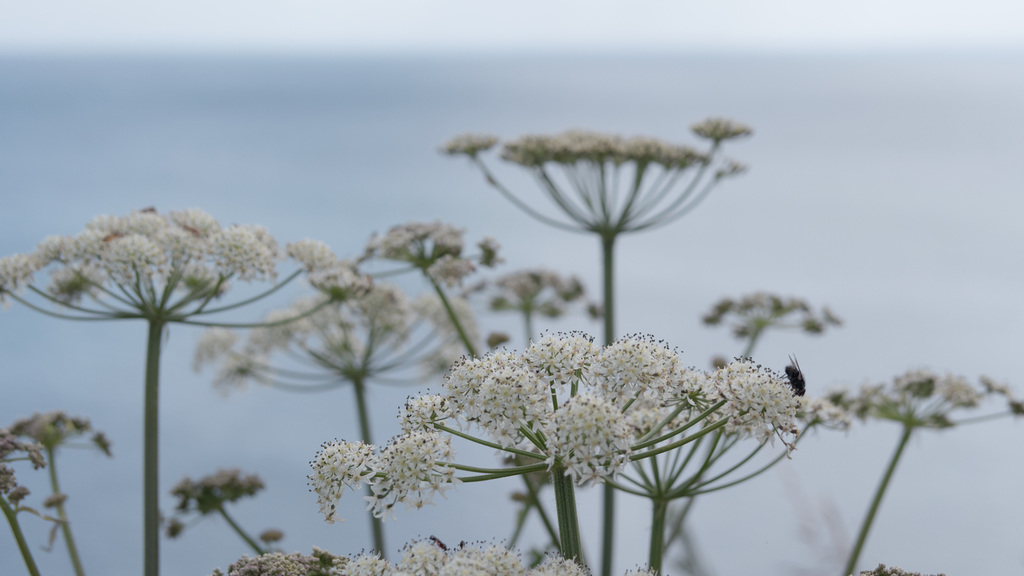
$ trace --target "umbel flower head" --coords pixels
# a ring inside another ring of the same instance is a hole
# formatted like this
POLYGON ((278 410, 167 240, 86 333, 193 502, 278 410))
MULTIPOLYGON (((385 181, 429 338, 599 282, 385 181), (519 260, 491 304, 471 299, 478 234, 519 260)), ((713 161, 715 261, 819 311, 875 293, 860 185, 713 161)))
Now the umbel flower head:
POLYGON ((394 227, 382 236, 374 236, 368 244, 364 259, 373 258, 406 262, 422 270, 437 283, 448 286, 460 285, 462 280, 476 269, 475 262, 490 268, 503 260, 496 254, 500 245, 492 238, 486 237, 478 243, 479 255, 471 257, 464 254, 463 230, 441 222, 426 223, 418 222, 410 222, 394 227))
POLYGON ((556 469, 579 484, 612 480, 628 463, 672 450, 714 430, 763 442, 778 437, 789 447, 798 433, 797 414, 805 400, 795 397, 786 379, 743 359, 710 374, 684 367, 676 351, 650 336, 629 336, 602 348, 581 332, 543 336, 522 353, 496 351, 479 358, 464 358, 451 367, 441 393, 410 398, 398 417, 404 432, 382 450, 357 442, 327 442, 311 464, 310 484, 328 521, 334 521, 336 504, 345 490, 369 484, 375 495, 369 506, 379 518, 401 501, 413 509, 428 503, 430 494, 443 492, 462 465, 455 463, 448 438, 453 434, 533 461, 504 475, 556 469), (683 436, 690 427, 696 434, 683 436), (468 434, 475 429, 482 437, 468 434))
MULTIPOLYGON (((99 216, 88 223, 82 232, 74 236, 51 236, 41 242, 34 253, 9 256, 0 259, 0 301, 28 288, 87 317, 139 317, 160 310, 166 312, 171 320, 181 320, 191 314, 203 313, 208 303, 225 292, 230 281, 274 281, 277 277, 277 266, 281 253, 277 242, 262 226, 238 225, 223 227, 210 215, 197 209, 161 214, 149 207, 124 216, 99 216), (34 274, 52 266, 48 285, 44 291, 33 288, 34 274), (106 303, 101 309, 91 309, 80 305, 84 298, 106 303)), ((321 243, 308 240, 287 246, 285 252, 302 266, 313 286, 335 297, 344 296, 353 286, 366 281, 356 273, 354 265, 339 260, 321 243)))
POLYGON ((620 233, 650 228, 671 222, 695 207, 719 180, 742 173, 746 169, 738 162, 716 158, 722 142, 750 135, 751 128, 727 119, 711 118, 691 126, 694 135, 711 142, 706 151, 649 137, 624 138, 616 135, 580 130, 574 130, 552 135, 526 135, 504 143, 500 153, 502 160, 524 167, 532 173, 541 189, 571 222, 550 218, 502 186, 482 161, 481 153, 498 144, 497 137, 480 135, 462 135, 451 140, 440 149, 444 154, 465 156, 480 168, 490 185, 532 217, 562 229, 594 232, 610 237, 620 233), (684 180, 683 175, 692 171, 692 179, 684 180))

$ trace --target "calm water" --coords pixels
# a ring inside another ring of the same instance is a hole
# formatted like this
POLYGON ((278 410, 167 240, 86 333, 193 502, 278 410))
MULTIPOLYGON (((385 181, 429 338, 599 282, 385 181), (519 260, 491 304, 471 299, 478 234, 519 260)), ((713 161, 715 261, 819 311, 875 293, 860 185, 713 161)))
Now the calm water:
MULTIPOLYGON (((763 343, 758 359, 781 368, 788 353, 798 353, 813 393, 833 385, 878 381, 919 365, 968 375, 989 374, 1024 390, 1018 359, 1022 339, 1024 130, 1024 54, 878 54, 865 56, 753 55, 321 58, 0 58, 0 255, 31 250, 47 234, 75 234, 93 215, 156 206, 162 210, 201 207, 228 223, 263 223, 283 242, 309 237, 325 240, 342 255, 358 255, 370 234, 404 221, 443 219, 465 227, 470 240, 491 234, 504 244, 508 269, 542 265, 576 273, 597 287, 597 241, 554 231, 514 212, 465 162, 437 155, 437 145, 463 131, 514 135, 585 128, 692 143, 687 126, 707 116, 728 116, 754 126, 755 137, 729 146, 726 154, 752 165, 750 174, 721 186, 696 212, 670 228, 628 238, 620 245, 620 332, 650 332, 684 349, 692 364, 703 365, 712 354, 739 352, 726 333, 702 328, 697 319, 718 297, 763 290, 802 296, 833 308, 848 325, 819 339, 779 333, 763 343)), ((114 460, 72 451, 60 464, 87 570, 92 574, 135 575, 141 563, 141 383, 145 328, 130 323, 81 325, 53 320, 15 306, 0 313, 0 425, 36 411, 59 409, 88 416, 114 440, 114 460)), ((324 525, 305 486, 306 464, 323 440, 356 434, 346 390, 311 398, 261 389, 223 399, 189 368, 195 330, 172 328, 163 371, 162 484, 232 466, 261 474, 269 487, 258 499, 237 507, 237 516, 250 529, 283 528, 285 550, 356 552, 368 543, 358 501, 349 501, 346 524, 324 525)), ((1020 455, 1024 426, 1004 423, 922 436, 911 445, 864 555, 865 565, 882 562, 920 571, 956 574, 1017 574, 1024 569, 1020 455)), ((853 534, 897 432, 878 425, 805 442, 791 462, 740 488, 707 498, 697 509, 698 541, 717 574, 818 572, 832 532, 853 534)), ((514 486, 462 486, 449 501, 388 523, 391 544, 433 534, 447 541, 508 536, 512 507, 479 519, 477 510, 514 486)), ((166 574, 206 574, 247 551, 212 517, 162 547, 166 574)), ((642 563, 648 506, 624 500, 621 570, 642 563)), ((377 437, 394 433, 393 416, 409 389, 375 389, 377 437)), ((23 571, 11 539, 0 528, 0 574, 23 571)), ((527 197, 535 190, 523 174, 493 161, 501 176, 527 197)), ((59 549, 37 555, 48 574, 69 570, 59 549)), ((596 525, 596 499, 583 496, 583 525, 596 525)), ((25 518, 32 542, 42 543, 47 527, 25 518)), ((598 329, 576 318, 560 326, 598 329)))

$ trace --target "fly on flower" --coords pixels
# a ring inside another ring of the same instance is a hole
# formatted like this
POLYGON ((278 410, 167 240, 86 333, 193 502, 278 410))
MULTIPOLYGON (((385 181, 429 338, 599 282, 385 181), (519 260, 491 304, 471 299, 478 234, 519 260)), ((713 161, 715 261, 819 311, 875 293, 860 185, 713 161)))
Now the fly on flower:
POLYGON ((785 371, 790 383, 792 389, 795 396, 803 396, 805 393, 805 382, 803 374, 794 355, 790 355, 790 365, 786 366, 785 371))

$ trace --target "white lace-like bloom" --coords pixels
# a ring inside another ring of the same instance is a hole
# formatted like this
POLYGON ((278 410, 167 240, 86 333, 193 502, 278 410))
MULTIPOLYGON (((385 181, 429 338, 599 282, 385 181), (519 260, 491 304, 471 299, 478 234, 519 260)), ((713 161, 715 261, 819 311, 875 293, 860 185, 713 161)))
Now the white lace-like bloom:
POLYGON ((795 436, 799 431, 796 421, 796 413, 800 403, 794 395, 788 382, 748 360, 737 360, 715 372, 713 378, 718 394, 727 401, 726 405, 712 417, 716 420, 722 417, 728 418, 726 431, 756 438, 761 443, 777 434, 783 437, 788 447, 792 445, 783 435, 795 436))
POLYGON ((166 254, 155 242, 144 236, 134 234, 110 239, 105 242, 106 248, 100 261, 113 283, 121 285, 149 284, 155 281, 162 282, 167 276, 169 262, 166 254))
POLYGON ((411 222, 393 227, 385 236, 373 238, 368 246, 368 251, 382 258, 420 263, 426 260, 432 261, 448 254, 459 257, 463 248, 463 231, 448 224, 437 222, 432 223, 411 222))
POLYGON ((276 242, 268 235, 263 227, 235 225, 221 231, 211 238, 211 252, 221 276, 235 276, 243 281, 272 279, 276 277, 275 262, 278 256, 276 242))
POLYGON ((17 254, 0 258, 0 303, 5 303, 4 293, 19 291, 32 282, 34 274, 40 267, 38 259, 32 256, 23 254, 17 254))
POLYGON ((527 350, 523 352, 523 358, 540 380, 553 385, 558 392, 563 392, 566 386, 580 378, 584 372, 601 352, 601 348, 593 342, 593 338, 581 332, 572 332, 563 334, 548 334, 533 342, 527 350))
POLYGON ((433 279, 440 284, 450 287, 461 285, 463 279, 475 271, 475 267, 472 262, 456 257, 451 254, 445 254, 427 268, 426 273, 433 279))
POLYGON ((312 272, 331 267, 338 261, 338 258, 328 246, 322 242, 314 240, 308 239, 286 245, 286 254, 301 263, 304 269, 308 272, 312 272))
POLYGON ((505 447, 517 445, 522 439, 520 427, 522 421, 528 425, 547 420, 552 410, 549 386, 541 381, 519 355, 507 352, 496 352, 477 359, 466 359, 456 364, 446 376, 444 385, 453 411, 462 421, 476 424, 495 442, 505 447))
POLYGON ((375 447, 361 442, 345 442, 333 441, 324 444, 312 463, 313 473, 308 477, 311 488, 317 495, 321 513, 325 515, 325 520, 330 523, 343 519, 336 517, 336 506, 346 488, 357 490, 364 483, 374 483, 374 476, 383 466, 378 456, 374 453, 375 447))
POLYGON ((388 562, 380 557, 379 553, 371 552, 365 552, 350 559, 345 565, 341 572, 345 576, 395 576, 392 568, 388 562))
POLYGON ((408 543, 401 549, 402 557, 394 567, 396 571, 416 576, 430 576, 438 574, 447 561, 446 551, 433 540, 421 540, 408 543))
POLYGON ((566 474, 580 485, 608 477, 614 477, 629 461, 632 439, 631 429, 621 410, 607 400, 594 396, 580 395, 571 398, 554 412, 549 425, 545 426, 550 450, 547 461, 551 466, 558 460, 566 469, 566 474))
POLYGON ((487 150, 494 146, 498 142, 498 138, 491 135, 469 134, 464 134, 455 137, 444 144, 441 149, 445 153, 451 155, 464 154, 472 157, 477 155, 479 152, 487 150))
POLYGON ((394 515, 394 507, 400 502, 405 504, 407 509, 420 508, 433 502, 433 494, 442 494, 458 482, 455 476, 455 469, 448 465, 454 460, 454 453, 448 436, 426 431, 415 431, 395 438, 380 452, 379 459, 381 477, 376 478, 371 484, 372 496, 366 497, 374 517, 385 519, 394 515))
POLYGON ((602 349, 590 367, 589 376, 592 383, 606 395, 617 403, 621 403, 631 398, 648 394, 656 398, 664 398, 670 389, 670 385, 681 363, 677 352, 668 348, 664 341, 656 341, 653 336, 633 335, 618 340, 602 349))
POLYGON ((400 411, 399 422, 403 433, 408 433, 419 430, 431 430, 433 423, 443 421, 450 416, 447 399, 444 395, 436 394, 416 397, 410 397, 400 411))
POLYGON ((818 398, 802 396, 797 398, 800 404, 798 414, 801 420, 809 425, 820 425, 830 429, 847 430, 851 424, 851 417, 849 413, 825 398, 818 398))
POLYGON ((579 564, 572 560, 564 558, 557 554, 548 554, 540 564, 528 572, 529 576, 590 576, 590 572, 579 564))
POLYGON ((458 550, 451 554, 449 560, 439 572, 437 576, 526 576, 520 557, 514 552, 502 546, 493 545, 485 547, 469 547, 458 550))

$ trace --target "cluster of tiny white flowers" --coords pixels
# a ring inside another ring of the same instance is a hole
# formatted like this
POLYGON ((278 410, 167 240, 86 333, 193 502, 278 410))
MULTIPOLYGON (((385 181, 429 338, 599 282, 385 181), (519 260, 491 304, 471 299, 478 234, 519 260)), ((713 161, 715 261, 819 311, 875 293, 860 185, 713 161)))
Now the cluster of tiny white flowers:
POLYGON ((630 398, 648 395, 662 400, 670 389, 670 383, 680 364, 679 354, 668 348, 664 342, 655 341, 652 336, 633 335, 618 340, 602 349, 590 368, 591 380, 603 393, 621 402, 630 398))
POLYGON ((514 446, 522 441, 521 422, 526 422, 527 426, 547 420, 552 411, 551 392, 547 384, 541 381, 519 355, 509 352, 496 352, 480 358, 466 359, 456 364, 446 376, 444 385, 452 408, 464 421, 476 424, 487 433, 491 440, 504 447, 514 446))
POLYGON ((728 418, 727 431, 753 437, 762 443, 777 433, 789 447, 787 436, 795 436, 799 433, 796 414, 800 404, 787 381, 748 360, 736 360, 714 373, 714 381, 718 394, 728 402, 715 416, 728 418))
POLYGON ((832 429, 845 430, 849 428, 852 422, 850 414, 826 398, 802 396, 798 397, 800 405, 798 413, 801 420, 811 425, 820 425, 832 429))
MULTIPOLYGON (((400 559, 393 564, 385 560, 376 552, 363 552, 347 557, 334 557, 334 566, 329 573, 341 576, 589 576, 590 572, 578 563, 555 554, 547 554, 538 566, 531 568, 524 566, 521 556, 516 552, 500 545, 480 542, 468 543, 462 542, 457 545, 446 545, 435 537, 411 542, 403 547, 400 559)), ((656 576, 654 571, 637 568, 626 572, 624 576, 656 576)), ((315 550, 314 556, 318 558, 326 553, 315 550)))
POLYGON ((426 273, 433 279, 440 284, 450 287, 461 285, 463 279, 471 274, 475 271, 475 267, 473 263, 467 260, 446 253, 427 268, 426 273))
POLYGON ((223 328, 210 328, 202 333, 197 343, 193 359, 193 369, 197 371, 207 365, 216 361, 233 350, 239 339, 238 335, 233 331, 223 328))
POLYGON ((20 254, 0 258, 0 303, 6 304, 4 293, 19 291, 32 282, 35 273, 40 267, 38 259, 30 255, 20 254))
POLYGON ((277 242, 260 226, 252 226, 234 225, 215 235, 210 241, 210 251, 219 272, 223 276, 235 276, 243 281, 272 279, 276 277, 276 268, 275 263, 278 256, 277 242))
POLYGON ((443 145, 441 151, 449 155, 464 154, 470 156, 475 156, 480 152, 491 148, 498 142, 498 138, 490 135, 464 134, 453 138, 443 145))
POLYGON ((393 507, 400 502, 404 503, 407 509, 419 508, 432 503, 432 495, 437 494, 444 496, 444 492, 457 482, 454 469, 449 465, 454 459, 454 452, 450 444, 450 437, 434 432, 421 430, 412 432, 396 437, 379 453, 379 472, 382 477, 376 477, 370 485, 373 495, 366 498, 375 517, 386 519, 389 514, 393 516, 393 507))
POLYGON ((520 300, 531 300, 537 297, 544 289, 549 288, 563 300, 570 300, 582 295, 583 289, 580 281, 576 277, 564 278, 555 272, 548 270, 539 269, 520 271, 504 275, 495 281, 495 285, 499 288, 510 293, 520 300))
POLYGON ((410 397, 400 411, 399 418, 401 429, 405 434, 414 431, 431 429, 434 423, 442 422, 449 417, 449 411, 447 399, 444 395, 435 394, 415 397, 410 397))
POLYGON ((538 167, 548 162, 569 165, 582 161, 597 163, 610 162, 617 164, 634 162, 640 165, 659 164, 667 170, 682 169, 708 160, 705 156, 689 146, 671 144, 654 138, 640 137, 626 139, 616 135, 574 130, 554 135, 527 135, 506 143, 500 156, 504 159, 528 167, 538 167))
POLYGON ((602 352, 601 348, 593 342, 593 338, 580 332, 571 332, 566 334, 547 334, 532 343, 523 354, 523 358, 540 380, 550 383, 559 392, 563 391, 565 386, 581 377, 584 371, 589 368, 594 358, 602 352))
MULTIPOLYGON (((173 283, 176 290, 224 292, 228 278, 246 281, 273 280, 277 277, 276 263, 279 257, 278 243, 262 226, 238 225, 222 228, 212 216, 198 209, 158 214, 152 207, 123 216, 101 215, 88 222, 82 232, 75 236, 50 236, 41 242, 34 253, 10 256, 0 259, 0 298, 24 287, 33 280, 33 274, 52 264, 56 265, 50 276, 49 293, 59 301, 76 302, 84 293, 100 298, 100 288, 109 283, 123 287, 143 298, 155 298, 161 285, 173 283)), ((334 288, 368 281, 356 272, 352 264, 339 262, 322 244, 307 240, 291 246, 288 253, 302 264, 313 283, 334 288)))
POLYGON ((361 442, 348 442, 335 441, 324 443, 311 465, 313 472, 308 478, 313 491, 317 494, 320 511, 330 524, 340 519, 336 517, 336 505, 347 487, 355 491, 364 483, 372 483, 377 470, 381 468, 379 457, 375 452, 375 447, 361 442))
POLYGON ((547 462, 551 465, 559 460, 566 469, 566 474, 579 484, 615 476, 628 462, 631 454, 632 430, 621 410, 613 403, 600 397, 579 395, 571 398, 555 412, 549 423, 545 428, 548 434, 550 451, 547 462))
POLYGON ((459 257, 463 248, 463 230, 441 222, 426 223, 418 222, 409 222, 394 227, 385 235, 371 239, 367 251, 381 258, 419 263, 425 260, 433 261, 447 254, 459 257))

